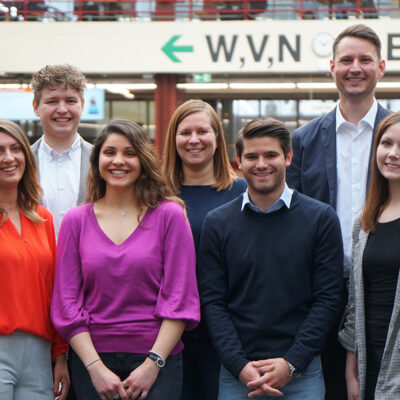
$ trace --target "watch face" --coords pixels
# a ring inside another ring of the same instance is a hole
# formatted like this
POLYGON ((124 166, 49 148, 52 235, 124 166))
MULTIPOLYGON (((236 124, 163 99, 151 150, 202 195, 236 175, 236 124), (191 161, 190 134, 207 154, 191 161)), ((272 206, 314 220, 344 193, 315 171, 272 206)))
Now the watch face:
POLYGON ((301 377, 302 375, 303 374, 298 371, 296 369, 293 374, 293 377, 297 378, 295 377, 301 377))
POLYGON ((163 368, 165 365, 165 361, 162 359, 158 358, 156 361, 157 366, 161 368, 163 368))
POLYGON ((166 364, 165 360, 161 357, 153 353, 149 353, 148 356, 150 359, 154 361, 159 368, 163 368, 165 365, 166 364))
POLYGON ((320 57, 326 57, 331 55, 332 51, 332 46, 334 39, 334 38, 331 34, 327 33, 320 33, 316 35, 312 41, 312 48, 315 54, 320 57))

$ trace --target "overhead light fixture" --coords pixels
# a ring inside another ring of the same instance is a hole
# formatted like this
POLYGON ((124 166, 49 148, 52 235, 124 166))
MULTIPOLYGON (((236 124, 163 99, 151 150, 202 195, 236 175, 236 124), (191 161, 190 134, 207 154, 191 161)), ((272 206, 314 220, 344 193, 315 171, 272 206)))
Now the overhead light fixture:
POLYGON ((230 89, 243 90, 290 90, 296 88, 296 84, 288 82, 279 82, 275 83, 275 82, 262 83, 252 82, 248 83, 244 82, 233 82, 228 84, 230 89))
POLYGON ((337 89, 335 83, 333 82, 298 82, 296 85, 298 89, 309 89, 307 90, 316 89, 337 89))
POLYGON ((378 82, 377 84, 377 88, 388 89, 400 88, 400 82, 378 82))
POLYGON ((179 83, 176 85, 178 89, 189 90, 215 90, 228 89, 229 87, 228 83, 179 83))
POLYGON ((107 91, 111 93, 118 94, 119 94, 125 97, 126 98, 130 99, 134 99, 135 98, 134 94, 130 93, 130 91, 126 89, 110 88, 108 88, 107 91))
MULTIPOLYGON (((336 84, 333 82, 298 82, 296 85, 298 89, 305 89, 307 90, 318 89, 337 90, 336 84)), ((380 89, 396 89, 400 88, 400 82, 378 82, 377 84, 377 88, 380 89)))
POLYGON ((119 84, 121 83, 115 84, 101 83, 99 84, 88 84, 87 86, 89 89, 94 88, 103 89, 108 91, 108 92, 121 95, 128 99, 133 99, 135 98, 134 94, 130 93, 129 89, 128 84, 119 84))
POLYGON ((157 88, 157 85, 154 83, 120 83, 106 82, 102 82, 93 84, 88 84, 87 87, 90 88, 100 88, 108 90, 118 90, 122 89, 131 90, 153 90, 157 88))
POLYGON ((0 84, 0 89, 7 90, 29 89, 29 85, 27 84, 18 84, 9 83, 5 84, 0 84))

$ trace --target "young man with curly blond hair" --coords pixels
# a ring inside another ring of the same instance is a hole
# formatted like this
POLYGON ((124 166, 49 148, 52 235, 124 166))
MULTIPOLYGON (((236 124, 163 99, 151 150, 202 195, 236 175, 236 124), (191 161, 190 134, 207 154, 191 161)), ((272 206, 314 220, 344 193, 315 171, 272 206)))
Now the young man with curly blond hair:
POLYGON ((86 86, 86 79, 82 72, 72 65, 46 65, 32 76, 31 85, 34 95, 33 106, 35 114, 39 116, 43 131, 43 136, 31 146, 38 162, 39 168, 40 182, 45 192, 41 203, 53 213, 55 229, 57 236, 62 218, 69 209, 83 202, 86 196, 85 185, 92 145, 82 139, 78 132, 78 128, 84 105, 83 93, 86 86))

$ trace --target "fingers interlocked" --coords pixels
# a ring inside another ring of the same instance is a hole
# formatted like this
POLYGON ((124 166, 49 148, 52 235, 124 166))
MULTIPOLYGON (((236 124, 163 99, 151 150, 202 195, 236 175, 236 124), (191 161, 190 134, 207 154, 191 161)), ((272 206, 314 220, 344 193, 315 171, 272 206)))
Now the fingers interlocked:
POLYGON ((148 393, 145 391, 140 392, 137 397, 133 397, 134 392, 129 386, 125 386, 124 388, 130 400, 131 399, 133 398, 138 399, 144 399, 146 398, 148 393))

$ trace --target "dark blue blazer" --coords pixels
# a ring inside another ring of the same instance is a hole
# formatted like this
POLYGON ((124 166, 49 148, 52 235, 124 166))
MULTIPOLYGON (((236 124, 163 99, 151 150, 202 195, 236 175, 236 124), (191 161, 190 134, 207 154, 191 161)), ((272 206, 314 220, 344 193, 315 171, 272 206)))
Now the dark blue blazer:
MULTIPOLYGON (((295 130, 292 135, 293 157, 292 162, 286 173, 286 178, 288 186, 300 192, 330 205, 336 209, 337 187, 336 146, 336 106, 332 111, 327 114, 313 120, 301 127, 295 130)), ((378 104, 378 108, 374 128, 372 143, 375 137, 376 130, 381 120, 392 112, 378 104)), ((373 145, 371 144, 370 159, 371 163, 373 145)), ((369 181, 370 170, 369 166, 368 177, 369 181)))

